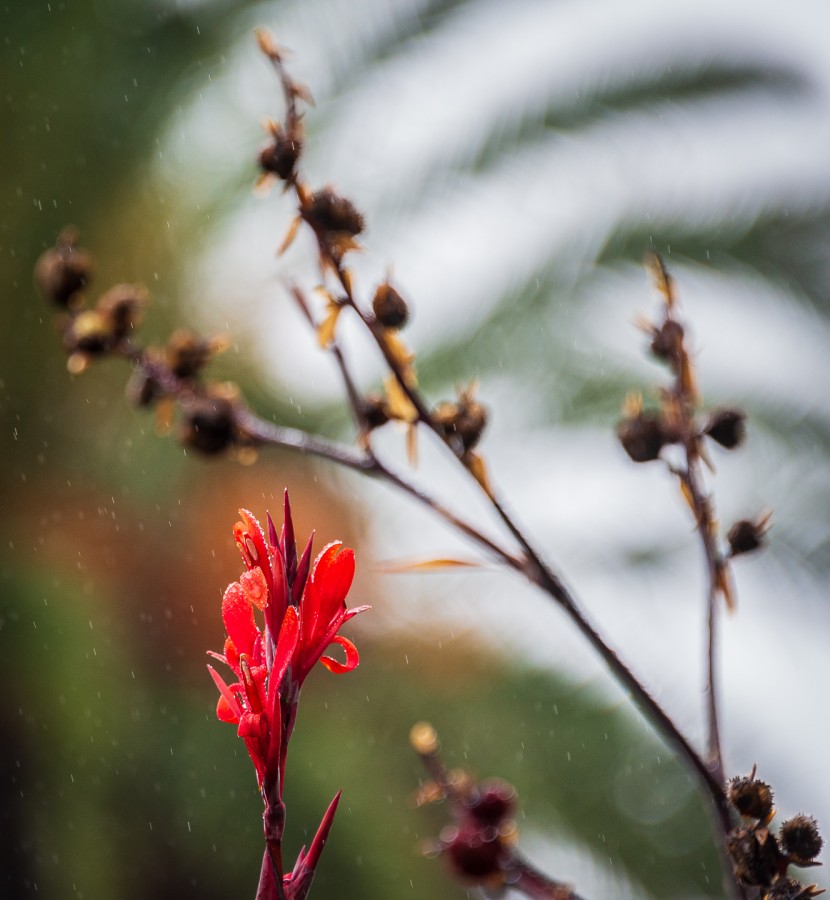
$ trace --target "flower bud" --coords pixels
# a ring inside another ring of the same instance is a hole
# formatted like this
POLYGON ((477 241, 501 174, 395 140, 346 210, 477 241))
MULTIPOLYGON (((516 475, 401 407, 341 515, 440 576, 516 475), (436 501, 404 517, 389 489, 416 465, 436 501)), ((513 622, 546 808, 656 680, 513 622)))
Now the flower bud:
POLYGON ((727 794, 730 801, 742 816, 763 820, 767 818, 772 811, 773 793, 769 785, 762 781, 755 779, 752 775, 748 777, 736 777, 729 782, 727 794))
POLYGON ((125 388, 125 396, 128 403, 139 408, 146 408, 153 405, 165 392, 156 378, 151 374, 136 369, 131 375, 125 388))
POLYGON ((802 863, 811 861, 820 853, 824 842, 819 832, 816 820, 810 816, 800 814, 783 823, 779 831, 779 839, 783 851, 793 858, 793 860, 802 863))
POLYGON ((92 256, 87 251, 76 247, 77 233, 71 229, 66 229, 59 236, 55 246, 44 251, 37 261, 34 273, 36 283, 43 294, 58 307, 66 308, 71 305, 72 297, 90 282, 93 265, 92 256))
POLYGON ((409 312, 406 301, 387 281, 377 287, 373 300, 373 309, 375 317, 379 324, 387 328, 399 329, 405 326, 408 320, 409 312))
POLYGON ((726 449, 733 449, 741 444, 745 437, 745 415, 742 411, 734 409, 725 409, 714 412, 710 417, 703 432, 726 449))

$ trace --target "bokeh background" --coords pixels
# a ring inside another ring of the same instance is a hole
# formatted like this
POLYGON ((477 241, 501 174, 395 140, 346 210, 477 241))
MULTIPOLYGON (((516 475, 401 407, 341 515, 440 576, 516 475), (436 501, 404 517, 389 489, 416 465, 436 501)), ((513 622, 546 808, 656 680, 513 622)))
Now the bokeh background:
MULTIPOLYGON (((663 469, 630 465, 612 435, 625 390, 654 385, 662 374, 645 356, 633 319, 658 303, 639 264, 646 248, 663 251, 679 286, 708 403, 743 405, 750 415, 749 444, 733 454, 716 453, 715 494, 723 523, 773 508, 771 544, 764 556, 736 564, 739 611, 724 624, 721 666, 725 749, 729 770, 744 773, 754 763, 775 789, 780 817, 804 810, 830 824, 830 789, 826 775, 830 540, 830 324, 830 12, 824 0, 519 2, 399 0, 189 0, 30 0, 0 10, 4 132, 0 147, 1 484, 0 701, 0 893, 4 897, 253 897, 261 852, 260 799, 233 730, 216 723, 203 651, 221 645, 220 596, 240 568, 230 533, 239 506, 277 511, 283 486, 291 488, 299 532, 346 539, 358 552, 359 576, 351 597, 376 608, 353 625, 363 665, 347 678, 317 673, 308 681, 289 767, 289 853, 300 849, 338 787, 345 796, 313 893, 324 898, 462 897, 468 894, 418 849, 443 826, 445 810, 411 808, 420 772, 406 741, 411 723, 427 717, 439 728, 449 762, 515 782, 522 800, 522 842, 530 858, 589 897, 722 897, 719 864, 696 787, 558 612, 515 579, 488 568, 454 575, 384 576, 377 563, 423 555, 476 555, 431 516, 383 487, 306 459, 266 452, 254 467, 195 459, 122 401, 126 367, 110 361, 70 378, 48 308, 32 287, 32 264, 65 224, 75 223, 97 258, 95 288, 141 280, 153 294, 144 336, 159 342, 179 324, 234 336, 215 376, 235 379, 263 415, 348 440, 349 422, 331 360, 319 352, 280 283, 287 276, 314 287, 313 247, 302 239, 279 261, 273 254, 292 216, 287 198, 252 196, 260 116, 282 114, 278 89, 251 36, 264 23, 294 52, 292 70, 313 89, 305 173, 355 199, 368 216, 367 252, 354 262, 357 288, 366 297, 389 268, 416 311, 410 333, 425 391, 434 400, 451 396, 455 385, 477 378, 493 419, 482 448, 499 491, 608 637, 692 737, 701 739, 704 571, 687 512, 663 469)), ((418 478, 494 534, 499 528, 435 446, 423 441, 418 478)), ((379 361, 346 322, 342 338, 363 386, 378 383, 379 361)), ((404 469, 402 436, 390 428, 378 443, 404 469)))

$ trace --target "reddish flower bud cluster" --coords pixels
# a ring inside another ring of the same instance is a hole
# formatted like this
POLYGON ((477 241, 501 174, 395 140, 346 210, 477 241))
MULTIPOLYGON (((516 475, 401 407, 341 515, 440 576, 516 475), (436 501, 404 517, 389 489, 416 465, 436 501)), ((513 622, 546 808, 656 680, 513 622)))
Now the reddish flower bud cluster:
POLYGON ((331 826, 340 794, 332 802, 307 853, 302 851, 292 872, 282 873, 281 846, 285 820, 283 791, 288 744, 294 727, 302 684, 318 661, 335 674, 352 671, 360 660, 355 645, 337 632, 348 620, 369 607, 347 609, 344 602, 354 576, 354 553, 337 542, 328 544, 312 563, 312 534, 301 556, 297 553, 289 500, 286 492, 283 530, 279 536, 269 515, 266 534, 251 513, 240 509, 241 520, 233 529, 247 571, 227 588, 222 601, 222 616, 227 634, 222 653, 209 654, 229 667, 237 680, 230 684, 211 666, 207 667, 219 691, 217 718, 235 725, 253 762, 265 808, 263 816, 266 848, 258 897, 302 900, 308 892, 319 857, 331 826), (345 652, 344 663, 324 654, 330 644, 338 644, 345 652), (255 611, 263 613, 263 627, 257 623, 255 611))
POLYGON ((823 892, 812 885, 807 886, 787 876, 789 865, 806 866, 818 865, 815 860, 824 845, 816 821, 810 816, 798 815, 783 823, 776 836, 768 827, 775 814, 772 791, 769 785, 756 779, 754 767, 749 776, 734 778, 727 786, 727 797, 742 819, 741 824, 732 829, 727 836, 727 849, 732 860, 735 875, 744 886, 761 888, 763 900, 792 900, 817 896, 823 892))

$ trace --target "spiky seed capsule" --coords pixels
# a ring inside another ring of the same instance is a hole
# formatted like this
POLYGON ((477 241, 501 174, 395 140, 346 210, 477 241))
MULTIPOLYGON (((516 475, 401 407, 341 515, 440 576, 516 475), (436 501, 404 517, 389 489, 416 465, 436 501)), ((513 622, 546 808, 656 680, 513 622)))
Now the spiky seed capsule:
POLYGON ((807 886, 796 880, 791 878, 779 879, 763 896, 765 900, 806 900, 819 895, 813 891, 814 886, 807 886))
POLYGON ((183 409, 183 418, 180 439, 185 446, 207 455, 216 455, 229 448, 236 440, 236 430, 233 404, 223 397, 201 396, 192 399, 183 409))
POLYGON ((317 191, 312 195, 309 203, 303 211, 303 215, 316 230, 333 233, 342 232, 352 236, 360 234, 364 229, 364 220, 362 215, 356 208, 351 201, 336 194, 332 189, 327 187, 317 191))
POLYGON ((740 520, 731 527, 727 535, 727 540, 729 544, 732 556, 737 556, 755 551, 763 545, 764 541, 765 528, 763 524, 747 520, 740 520))
POLYGON ((667 319, 660 328, 654 331, 650 348, 652 353, 661 360, 673 362, 679 358, 684 336, 684 330, 682 325, 672 319, 667 319))
POLYGON ((772 810, 773 798, 773 793, 769 785, 762 781, 747 777, 736 777, 729 782, 728 789, 728 798, 741 815, 761 820, 766 818, 772 810))
POLYGON ((259 165, 263 172, 275 174, 282 180, 287 180, 292 176, 302 151, 302 140, 297 136, 293 137, 280 132, 267 144, 261 148, 258 158, 259 165))
POLYGON ((622 419, 617 425, 616 434, 623 448, 632 460, 639 463, 656 460, 659 456, 662 447, 669 442, 664 423, 661 416, 657 413, 646 411, 642 411, 633 416, 622 419))
POLYGON ((803 862, 811 861, 820 853, 824 842, 819 832, 816 820, 810 816, 800 814, 784 822, 779 831, 779 838, 783 851, 797 860, 803 862))
POLYGON ((713 412, 703 432, 726 449, 733 449, 741 444, 745 437, 745 415, 742 411, 735 409, 726 409, 713 412))
POLYGON ((727 836, 727 847, 737 876, 745 885, 770 886, 778 875, 782 862, 781 855, 774 835, 765 828, 759 829, 753 828, 735 829, 727 836))
POLYGON ((386 282, 378 286, 373 299, 373 309, 376 320, 383 326, 387 328, 399 329, 405 326, 409 317, 409 311, 406 301, 389 283, 386 282))
POLYGON ((91 255, 86 251, 76 246, 77 234, 73 229, 67 229, 59 236, 55 246, 44 251, 36 262, 34 274, 36 283, 43 294, 58 307, 65 308, 69 306, 74 295, 89 283, 92 275, 93 263, 91 255))

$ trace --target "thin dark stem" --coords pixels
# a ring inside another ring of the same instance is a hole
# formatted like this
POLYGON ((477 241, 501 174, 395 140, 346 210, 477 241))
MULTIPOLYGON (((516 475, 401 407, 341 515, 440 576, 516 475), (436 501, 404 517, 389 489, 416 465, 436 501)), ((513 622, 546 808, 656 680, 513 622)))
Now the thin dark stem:
POLYGON ((529 863, 519 854, 515 852, 512 862, 513 868, 509 874, 514 877, 508 880, 511 888, 524 894, 532 900, 582 900, 566 883, 554 880, 545 875, 529 863))

